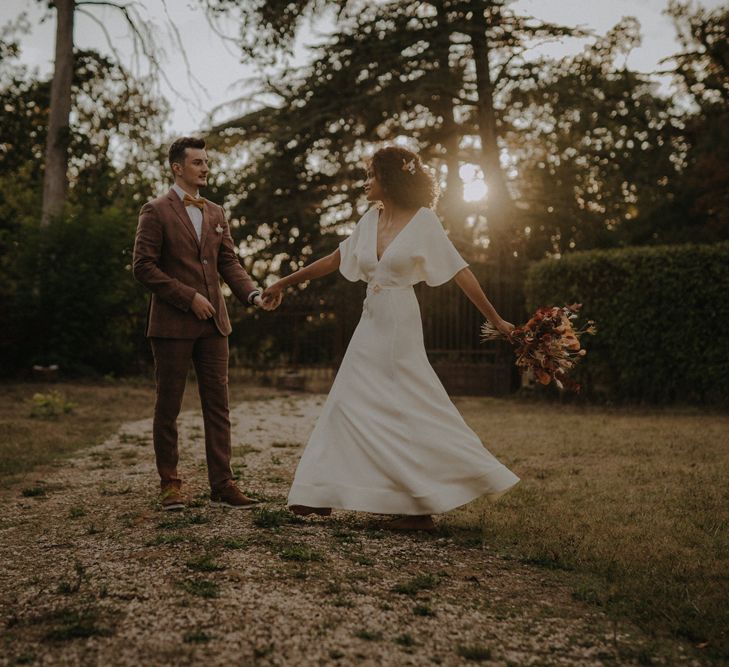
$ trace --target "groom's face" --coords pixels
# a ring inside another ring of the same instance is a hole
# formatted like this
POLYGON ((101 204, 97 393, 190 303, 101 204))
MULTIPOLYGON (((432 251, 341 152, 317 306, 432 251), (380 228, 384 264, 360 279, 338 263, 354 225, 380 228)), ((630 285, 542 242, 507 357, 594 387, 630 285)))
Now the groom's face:
POLYGON ((207 184, 208 166, 208 160, 205 149, 190 148, 186 148, 184 158, 181 164, 176 162, 173 166, 175 176, 189 186, 197 188, 203 187, 207 184))

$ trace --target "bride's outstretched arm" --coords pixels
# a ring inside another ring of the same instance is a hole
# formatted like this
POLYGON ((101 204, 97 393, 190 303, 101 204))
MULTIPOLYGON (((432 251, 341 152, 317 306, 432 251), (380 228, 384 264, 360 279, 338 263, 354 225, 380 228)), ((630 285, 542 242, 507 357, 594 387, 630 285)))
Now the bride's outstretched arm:
POLYGON ((340 264, 340 252, 338 247, 334 252, 301 268, 297 271, 279 280, 264 291, 262 297, 264 300, 276 298, 282 291, 286 287, 327 275, 337 270, 340 264))
POLYGON ((474 274, 470 269, 465 268, 456 274, 455 281, 464 293, 482 314, 486 318, 491 322, 494 327, 503 333, 508 333, 515 326, 501 318, 485 294, 474 274))

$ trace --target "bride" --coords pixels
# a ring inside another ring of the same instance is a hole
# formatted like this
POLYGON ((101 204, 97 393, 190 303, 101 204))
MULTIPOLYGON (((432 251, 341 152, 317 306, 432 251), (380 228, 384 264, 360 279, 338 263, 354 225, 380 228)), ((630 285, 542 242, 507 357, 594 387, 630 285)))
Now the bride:
POLYGON ((367 212, 337 250, 271 285, 263 294, 264 299, 277 298, 285 287, 332 273, 338 269, 349 281, 365 280, 367 287, 362 316, 351 340, 321 414, 301 458, 288 498, 289 509, 298 514, 329 515, 334 508, 404 516, 389 523, 390 528, 405 530, 434 530, 432 514, 447 512, 482 495, 495 499, 517 483, 520 479, 490 454, 454 406, 426 357, 420 312, 413 285, 422 281, 437 287, 453 278, 473 304, 499 331, 507 332, 514 327, 500 317, 444 231, 432 208, 437 196, 437 185, 416 154, 398 146, 379 149, 370 160, 365 190, 368 201, 382 203, 367 212))

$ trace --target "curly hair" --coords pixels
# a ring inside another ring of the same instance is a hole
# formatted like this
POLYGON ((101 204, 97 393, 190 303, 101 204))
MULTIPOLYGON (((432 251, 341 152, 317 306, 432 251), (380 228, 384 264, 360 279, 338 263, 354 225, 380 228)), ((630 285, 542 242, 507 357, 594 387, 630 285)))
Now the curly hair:
POLYGON ((377 150, 368 163, 387 196, 396 204, 405 208, 422 207, 434 208, 439 194, 439 188, 435 179, 421 161, 418 155, 404 148, 391 146, 377 150))

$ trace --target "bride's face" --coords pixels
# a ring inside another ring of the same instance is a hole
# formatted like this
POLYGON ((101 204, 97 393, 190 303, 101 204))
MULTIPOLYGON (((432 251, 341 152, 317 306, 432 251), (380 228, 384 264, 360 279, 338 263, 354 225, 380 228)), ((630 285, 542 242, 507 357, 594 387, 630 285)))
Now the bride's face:
POLYGON ((373 170, 372 167, 368 167, 367 174, 367 179, 364 186, 364 190, 368 201, 381 201, 384 196, 384 191, 373 170))

